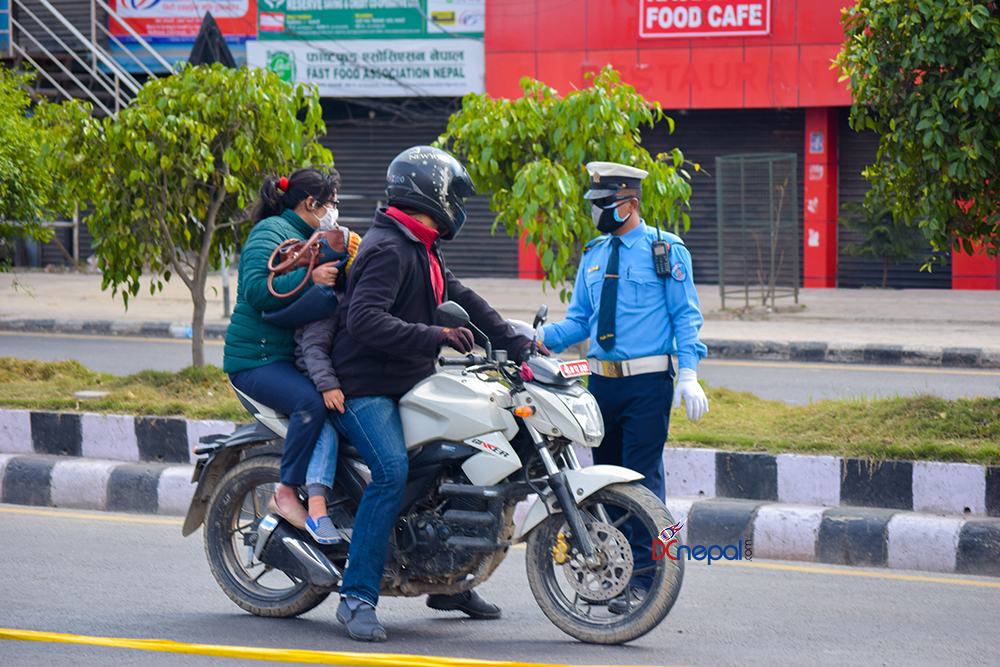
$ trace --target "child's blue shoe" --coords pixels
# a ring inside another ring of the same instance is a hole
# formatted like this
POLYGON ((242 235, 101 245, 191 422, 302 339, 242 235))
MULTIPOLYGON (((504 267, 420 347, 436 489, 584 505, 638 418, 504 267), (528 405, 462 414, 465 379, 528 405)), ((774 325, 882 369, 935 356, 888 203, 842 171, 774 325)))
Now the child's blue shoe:
POLYGON ((307 531, 317 543, 325 545, 332 545, 342 543, 342 537, 329 516, 324 516, 315 521, 311 517, 307 517, 305 526, 307 531))

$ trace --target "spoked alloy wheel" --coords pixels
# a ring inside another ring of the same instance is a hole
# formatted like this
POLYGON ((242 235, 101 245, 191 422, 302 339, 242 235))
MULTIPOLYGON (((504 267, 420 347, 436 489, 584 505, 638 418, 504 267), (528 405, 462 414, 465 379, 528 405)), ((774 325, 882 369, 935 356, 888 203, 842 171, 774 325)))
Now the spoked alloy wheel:
POLYGON ((205 523, 205 548, 212 573, 226 594, 241 608, 261 616, 290 617, 305 613, 324 601, 331 591, 319 591, 306 582, 295 579, 255 559, 252 546, 248 546, 246 538, 253 533, 259 520, 268 513, 267 504, 276 491, 279 483, 280 458, 275 456, 257 456, 243 461, 229 470, 219 483, 210 500, 205 523))
MULTIPOLYGON (((621 529, 629 518, 643 524, 651 536, 656 536, 663 528, 674 524, 674 520, 661 501, 649 490, 635 483, 611 485, 602 489, 583 501, 580 506, 584 521, 601 562, 600 566, 592 570, 585 565, 582 555, 567 546, 569 529, 562 513, 554 513, 534 529, 528 538, 526 564, 530 588, 543 613, 558 627, 569 635, 588 643, 619 644, 638 638, 655 628, 666 616, 678 596, 683 576, 683 561, 664 557, 641 569, 635 569, 632 552, 621 529), (634 575, 652 575, 653 581, 649 592, 640 600, 633 596, 629 582, 634 575), (611 613, 607 602, 622 594, 626 594, 626 611, 621 614, 611 613)), ((671 545, 670 553, 675 556, 679 542, 671 545)))

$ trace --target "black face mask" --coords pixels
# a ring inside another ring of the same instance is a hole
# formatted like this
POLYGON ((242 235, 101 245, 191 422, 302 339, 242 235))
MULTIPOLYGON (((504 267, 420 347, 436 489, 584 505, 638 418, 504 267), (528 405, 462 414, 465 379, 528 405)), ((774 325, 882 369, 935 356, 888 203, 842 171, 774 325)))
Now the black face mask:
POLYGON ((592 220, 599 231, 603 233, 612 233, 624 225, 628 218, 620 219, 618 215, 618 205, 621 201, 613 201, 605 206, 600 206, 596 202, 592 203, 592 220))

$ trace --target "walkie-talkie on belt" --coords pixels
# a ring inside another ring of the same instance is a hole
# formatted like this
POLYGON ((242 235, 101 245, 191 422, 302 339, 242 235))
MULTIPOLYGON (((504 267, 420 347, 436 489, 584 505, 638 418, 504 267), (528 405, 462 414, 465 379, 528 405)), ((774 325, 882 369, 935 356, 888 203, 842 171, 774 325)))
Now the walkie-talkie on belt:
POLYGON ((659 227, 658 219, 655 222, 658 239, 651 244, 653 261, 656 274, 661 277, 670 276, 670 268, 669 253, 670 245, 662 240, 661 231, 659 227))

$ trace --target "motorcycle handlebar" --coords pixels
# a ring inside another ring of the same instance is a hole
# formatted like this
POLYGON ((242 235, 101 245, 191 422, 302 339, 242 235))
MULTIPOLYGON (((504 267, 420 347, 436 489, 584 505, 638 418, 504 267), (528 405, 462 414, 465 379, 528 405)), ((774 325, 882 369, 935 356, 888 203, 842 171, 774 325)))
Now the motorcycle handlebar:
POLYGON ((440 366, 457 366, 470 367, 487 363, 486 357, 476 354, 471 354, 463 357, 453 356, 440 356, 438 360, 440 366))

